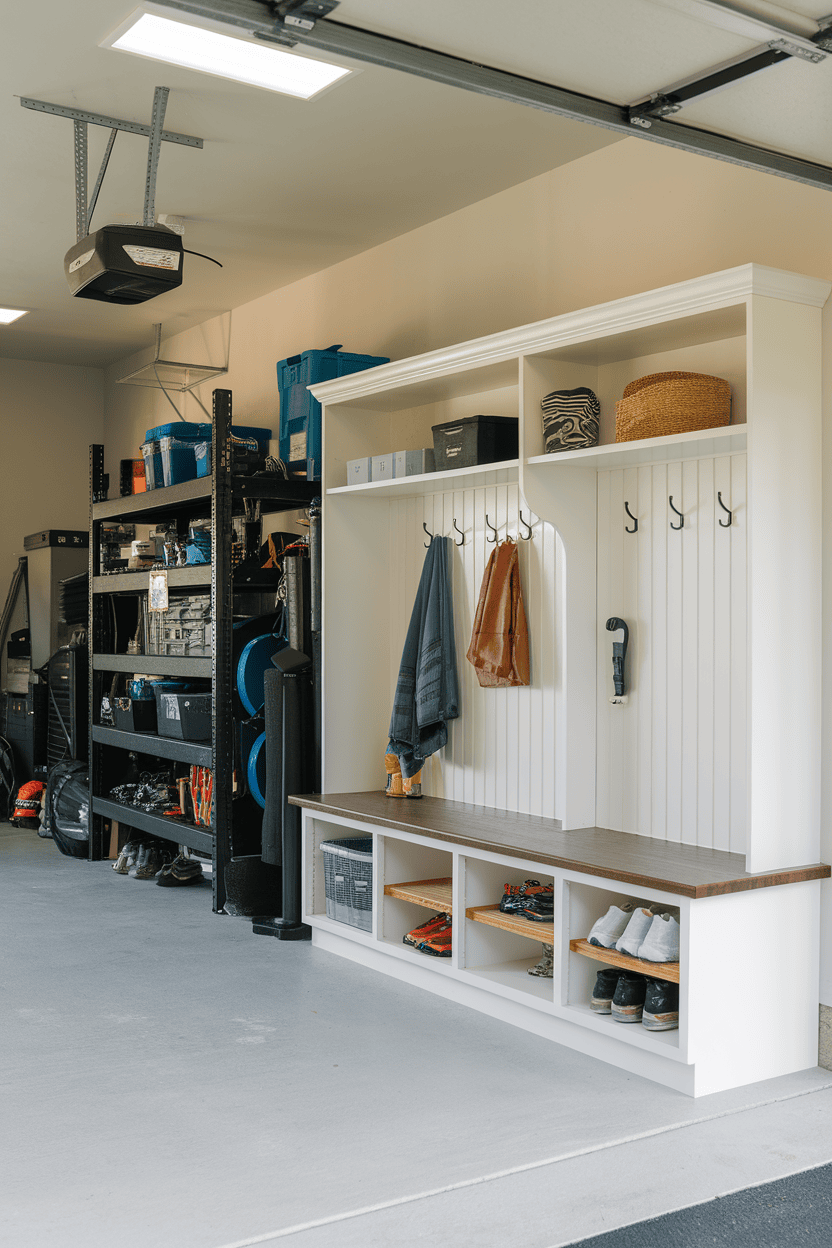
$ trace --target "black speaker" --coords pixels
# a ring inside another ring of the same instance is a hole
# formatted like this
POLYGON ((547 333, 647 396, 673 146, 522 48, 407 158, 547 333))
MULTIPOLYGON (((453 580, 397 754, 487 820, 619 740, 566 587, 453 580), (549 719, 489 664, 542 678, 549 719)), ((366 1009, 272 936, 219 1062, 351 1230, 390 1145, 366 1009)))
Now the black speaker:
POLYGON ((71 760, 87 761, 88 741, 88 655, 85 646, 70 645, 59 648, 49 660, 47 672, 47 740, 46 761, 49 772, 57 762, 71 760))

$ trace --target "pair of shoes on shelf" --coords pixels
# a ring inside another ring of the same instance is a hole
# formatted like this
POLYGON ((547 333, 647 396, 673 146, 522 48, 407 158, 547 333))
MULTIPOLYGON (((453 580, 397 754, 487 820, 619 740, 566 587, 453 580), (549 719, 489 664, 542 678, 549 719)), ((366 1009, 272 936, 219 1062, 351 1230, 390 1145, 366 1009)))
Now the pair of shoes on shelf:
POLYGON ((608 949, 613 948, 630 956, 657 963, 678 962, 680 953, 680 930, 678 920, 669 911, 637 906, 635 902, 628 902, 621 905, 611 905, 606 913, 593 925, 588 938, 590 944, 608 949))
POLYGON ((168 887, 185 886, 201 883, 204 877, 201 863, 196 859, 181 853, 172 860, 164 864, 159 872, 156 882, 157 886, 168 887))
POLYGON ((426 954, 439 957, 450 957, 452 952, 452 919, 449 914, 442 912, 435 915, 425 923, 407 933, 403 937, 403 943, 407 944, 426 954))
POLYGON ((554 956, 554 946, 550 944, 542 943, 543 954, 540 960, 535 966, 528 968, 528 974, 535 976, 547 978, 553 978, 554 956))
POLYGON ((504 884, 504 894, 499 903, 499 908, 501 912, 515 915, 532 921, 543 922, 553 922, 554 912, 554 885, 541 885, 538 880, 528 879, 520 886, 504 884))
POLYGON ((677 1029, 679 1024, 679 988, 677 984, 614 967, 607 967, 598 972, 590 1003, 591 1010, 596 1013, 612 1015, 613 1020, 623 1023, 640 1023, 648 1030, 659 1031, 677 1029))
POLYGON ((421 770, 412 777, 407 778, 402 775, 400 761, 397 755, 388 752, 385 756, 385 765, 387 774, 386 793, 387 797, 416 799, 422 797, 421 778, 421 770))

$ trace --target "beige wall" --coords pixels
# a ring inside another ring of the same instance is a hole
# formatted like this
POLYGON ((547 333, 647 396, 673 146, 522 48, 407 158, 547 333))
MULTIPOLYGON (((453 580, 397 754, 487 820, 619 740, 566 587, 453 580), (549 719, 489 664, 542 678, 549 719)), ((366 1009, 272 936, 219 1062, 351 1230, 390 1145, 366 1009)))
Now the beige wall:
POLYGON ((23 538, 41 528, 89 529, 89 444, 104 441, 103 370, 0 358, 0 426, 3 456, 0 471, 0 592, 3 603, 18 557, 24 555, 23 538))

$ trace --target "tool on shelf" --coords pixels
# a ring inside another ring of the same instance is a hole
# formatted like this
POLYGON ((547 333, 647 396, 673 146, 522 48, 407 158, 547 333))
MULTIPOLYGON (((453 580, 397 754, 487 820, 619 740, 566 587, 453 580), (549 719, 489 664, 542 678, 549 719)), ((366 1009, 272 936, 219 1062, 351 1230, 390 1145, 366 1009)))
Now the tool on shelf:
POLYGON ((614 641, 612 658, 614 694, 609 700, 614 704, 627 704, 628 698, 625 693, 624 667, 629 637, 629 630, 625 621, 618 617, 610 617, 606 622, 606 630, 613 632, 623 630, 623 641, 614 641))

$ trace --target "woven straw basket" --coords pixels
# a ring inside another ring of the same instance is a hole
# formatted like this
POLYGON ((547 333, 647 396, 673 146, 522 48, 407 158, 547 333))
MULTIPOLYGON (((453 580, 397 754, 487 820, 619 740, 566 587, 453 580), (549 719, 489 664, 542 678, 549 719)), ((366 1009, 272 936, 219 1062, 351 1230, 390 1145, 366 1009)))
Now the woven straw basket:
POLYGON ((644 376, 625 387, 623 398, 616 403, 616 442, 671 435, 728 425, 731 414, 731 391, 729 383, 720 378, 702 374, 685 372, 667 372, 644 376))

